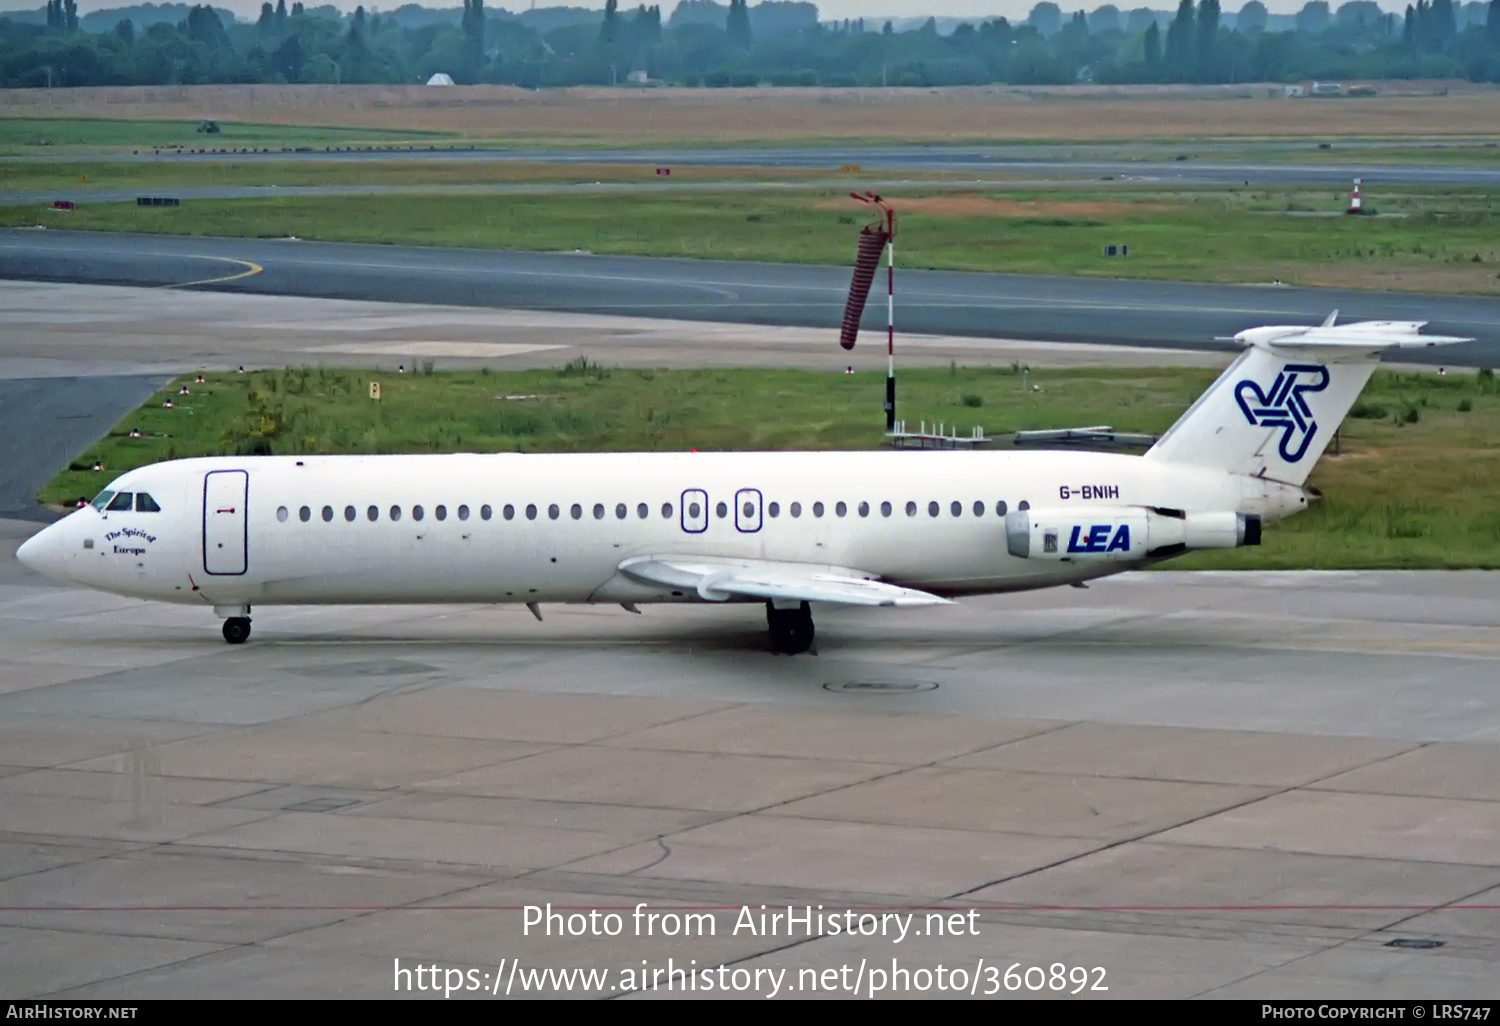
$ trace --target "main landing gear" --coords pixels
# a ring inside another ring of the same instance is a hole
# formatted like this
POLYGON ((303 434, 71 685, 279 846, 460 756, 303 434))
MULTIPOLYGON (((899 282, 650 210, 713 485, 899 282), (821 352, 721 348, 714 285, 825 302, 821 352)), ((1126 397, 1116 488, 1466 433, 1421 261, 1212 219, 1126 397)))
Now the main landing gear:
POLYGON ((815 629, 809 604, 805 601, 795 608, 777 609, 774 603, 768 601, 766 605, 770 642, 772 651, 779 654, 798 654, 806 652, 813 646, 815 629))
POLYGON ((222 629, 224 640, 230 644, 242 644, 249 638, 251 631, 250 609, 247 605, 238 607, 215 607, 215 613, 221 616, 226 616, 222 629))

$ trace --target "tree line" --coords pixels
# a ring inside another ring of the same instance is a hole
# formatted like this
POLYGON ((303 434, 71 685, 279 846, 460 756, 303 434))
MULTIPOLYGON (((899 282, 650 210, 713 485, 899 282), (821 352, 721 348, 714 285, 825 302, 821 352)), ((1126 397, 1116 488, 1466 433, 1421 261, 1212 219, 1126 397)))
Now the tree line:
POLYGON ((441 73, 460 83, 493 83, 530 87, 659 83, 681 86, 934 86, 986 84, 1293 82, 1308 79, 1464 78, 1500 82, 1500 0, 1460 7, 1451 0, 1418 0, 1400 15, 1386 13, 1372 0, 1353 0, 1333 10, 1325 0, 1310 1, 1293 19, 1269 15, 1261 0, 1250 0, 1231 16, 1221 12, 1219 0, 1180 0, 1175 12, 1123 11, 1111 5, 1065 15, 1054 2, 1038 3, 1024 22, 996 18, 940 30, 936 18, 898 32, 892 22, 821 22, 811 2, 683 0, 665 23, 657 5, 623 11, 609 0, 603 12, 553 8, 516 14, 464 0, 462 10, 430 11, 411 4, 384 15, 268 0, 254 21, 240 22, 204 4, 187 8, 180 19, 137 25, 130 16, 97 33, 81 29, 75 0, 47 0, 44 13, 0 17, 0 86, 17 87, 221 83, 413 83, 441 73))

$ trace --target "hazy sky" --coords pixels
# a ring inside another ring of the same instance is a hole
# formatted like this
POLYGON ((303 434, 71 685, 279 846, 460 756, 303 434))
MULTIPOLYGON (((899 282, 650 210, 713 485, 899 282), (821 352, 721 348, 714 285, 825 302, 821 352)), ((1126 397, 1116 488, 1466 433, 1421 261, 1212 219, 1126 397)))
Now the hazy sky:
MULTIPOLYGON (((823 20, 864 17, 869 21, 879 21, 889 17, 947 16, 979 19, 1002 16, 1015 20, 1024 18, 1036 0, 880 0, 876 3, 866 3, 859 0, 820 0, 817 4, 823 20), (879 15, 870 14, 871 9, 880 11, 879 15)), ((243 17, 258 14, 261 0, 209 0, 214 6, 234 10, 243 17)), ((1176 9, 1175 0, 1116 0, 1116 6, 1123 10, 1144 6, 1162 10, 1176 9)), ((130 0, 78 0, 80 13, 123 6, 130 0)), ((1262 0, 1272 13, 1293 13, 1302 7, 1306 0, 1262 0)), ((533 6, 571 6, 602 9, 605 0, 545 0, 533 6)), ((528 8, 530 0, 486 0, 488 6, 518 11, 528 8)), ((1104 0, 1088 0, 1084 3, 1056 0, 1065 12, 1081 9, 1092 10, 1103 4, 1104 0)), ((43 3, 24 0, 0 0, 0 9, 39 9, 43 3)), ((341 9, 352 11, 362 0, 304 0, 310 7, 332 2, 341 9)), ((424 7, 462 7, 461 0, 421 0, 424 7)), ((364 5, 368 8, 396 9, 404 0, 386 0, 364 5)), ((1380 0, 1383 8, 1398 12, 1404 10, 1406 0, 1380 0)), ((1237 10, 1243 0, 1220 0, 1224 10, 1237 10)), ((659 1, 664 15, 669 15, 677 0, 659 1)), ((620 0, 620 8, 632 10, 641 0, 620 0)), ((1329 0, 1331 8, 1336 9, 1343 0, 1329 0)))

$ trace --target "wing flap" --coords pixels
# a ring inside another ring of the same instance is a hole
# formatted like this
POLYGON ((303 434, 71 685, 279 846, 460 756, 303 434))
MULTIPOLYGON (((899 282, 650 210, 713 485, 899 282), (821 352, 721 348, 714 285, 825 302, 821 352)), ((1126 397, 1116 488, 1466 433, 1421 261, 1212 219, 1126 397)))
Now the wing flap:
POLYGON ((725 601, 737 597, 868 606, 922 606, 946 604, 950 601, 923 591, 880 582, 872 574, 848 568, 795 563, 698 557, 648 556, 625 560, 618 568, 623 575, 642 583, 682 590, 694 590, 705 601, 725 601))

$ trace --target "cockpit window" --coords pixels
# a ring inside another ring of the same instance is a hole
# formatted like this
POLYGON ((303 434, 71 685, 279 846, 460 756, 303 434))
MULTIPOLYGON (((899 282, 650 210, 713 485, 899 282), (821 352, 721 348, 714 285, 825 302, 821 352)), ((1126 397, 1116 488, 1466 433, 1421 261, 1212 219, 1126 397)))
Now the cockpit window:
POLYGON ((160 508, 154 499, 147 493, 136 493, 135 510, 138 512, 159 512, 160 508))
POLYGON ((92 501, 91 505, 98 510, 103 510, 116 493, 112 490, 104 490, 92 501))
POLYGON ((109 511, 128 511, 132 509, 133 501, 133 493, 127 492, 121 492, 116 494, 112 501, 104 508, 109 511))

